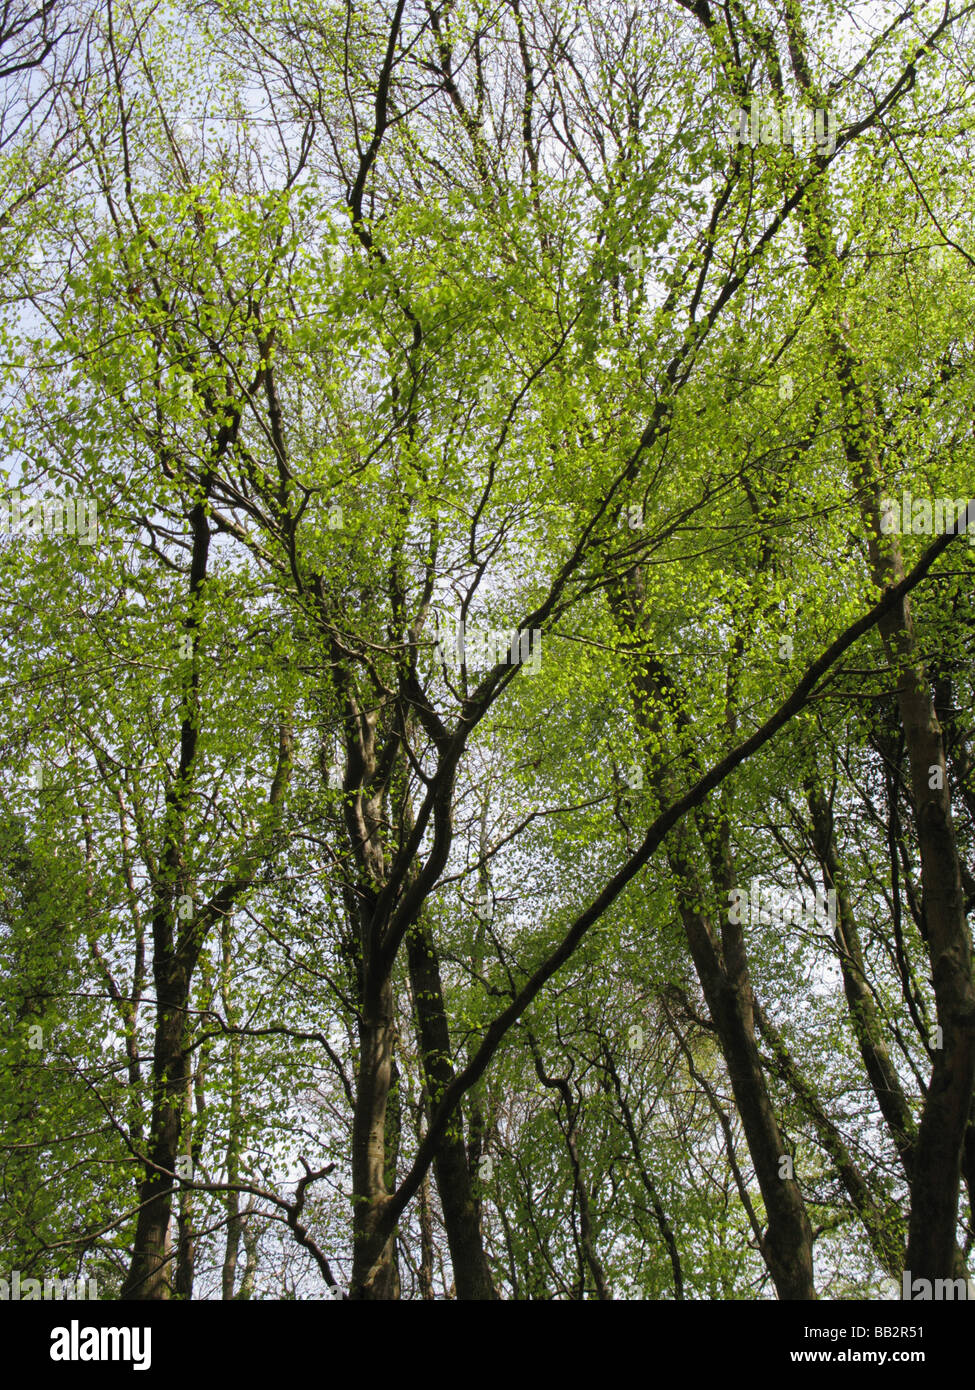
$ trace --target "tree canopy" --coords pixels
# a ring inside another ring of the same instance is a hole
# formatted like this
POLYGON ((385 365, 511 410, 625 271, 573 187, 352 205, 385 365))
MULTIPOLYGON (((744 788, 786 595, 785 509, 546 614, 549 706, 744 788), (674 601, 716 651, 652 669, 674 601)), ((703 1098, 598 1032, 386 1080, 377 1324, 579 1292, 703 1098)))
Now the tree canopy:
POLYGON ((0 876, 4 1048, 0 1065, 0 1249, 24 1277, 96 1278, 102 1297, 130 1299, 793 1300, 901 1297, 902 1280, 966 1280, 975 1233, 975 847, 974 372, 972 5, 679 0, 655 6, 594 0, 107 0, 11 0, 0 20, 0 181, 3 420, 0 876))

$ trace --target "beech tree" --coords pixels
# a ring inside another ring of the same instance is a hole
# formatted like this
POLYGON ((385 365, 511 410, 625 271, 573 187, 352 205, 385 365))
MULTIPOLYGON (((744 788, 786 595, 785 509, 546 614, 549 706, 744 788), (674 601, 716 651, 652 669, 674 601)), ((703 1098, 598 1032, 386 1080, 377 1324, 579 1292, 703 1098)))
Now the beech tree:
POLYGON ((865 6, 845 28, 830 6, 574 5, 203 3, 179 11, 113 1, 92 23, 92 67, 73 97, 73 154, 28 232, 48 253, 11 293, 6 426, 11 539, 5 542, 5 738, 18 759, 4 784, 5 1071, 5 1183, 18 1259, 73 1258, 126 1299, 289 1297, 524 1299, 874 1296, 901 1278, 963 1278, 975 1232, 975 1015, 968 916, 974 904, 968 507, 970 493, 972 306, 967 76, 960 54, 970 9, 865 6), (43 1203, 24 1200, 31 1176, 76 1126, 87 1138, 43 1203), (47 1098, 62 1072, 73 1076, 71 1115, 52 1115, 47 1098), (56 1036, 36 1060, 24 1035, 36 1014, 56 1036), (67 1218, 95 1184, 83 1230, 67 1218))

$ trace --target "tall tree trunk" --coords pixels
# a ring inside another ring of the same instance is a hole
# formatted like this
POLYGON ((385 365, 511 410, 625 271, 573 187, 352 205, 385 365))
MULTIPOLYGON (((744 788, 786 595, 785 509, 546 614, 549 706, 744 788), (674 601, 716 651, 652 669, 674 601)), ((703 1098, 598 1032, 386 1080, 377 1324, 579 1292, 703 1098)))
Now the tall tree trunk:
MULTIPOLYGON (((496 1297, 484 1249, 463 1133, 462 1113, 460 1106, 433 1162, 454 1274, 457 1298, 461 1300, 492 1300, 496 1297)), ((432 1108, 454 1076, 438 958, 429 933, 419 924, 408 934, 408 960, 427 1095, 432 1108)))
POLYGON ((188 588, 189 614, 185 628, 192 648, 184 683, 178 773, 166 796, 160 878, 154 886, 153 937, 153 971, 157 1005, 152 1072, 152 1105, 146 1174, 140 1189, 140 1205, 130 1268, 120 1296, 124 1299, 159 1301, 169 1298, 170 1229, 173 1176, 180 1143, 184 1101, 189 1079, 185 1042, 193 962, 199 947, 194 945, 192 913, 196 910, 183 859, 187 815, 200 729, 199 647, 200 605, 207 574, 210 531, 204 503, 198 502, 189 512, 193 539, 188 588), (180 930, 185 902, 189 904, 191 916, 186 931, 180 930))
MULTIPOLYGON (((761 1247, 780 1300, 810 1300, 816 1297, 813 1279, 812 1231, 799 1186, 783 1160, 789 1159, 773 1108, 756 1039, 752 992, 743 933, 728 911, 722 915, 720 938, 703 906, 707 895, 692 860, 687 827, 680 827, 668 839, 668 861, 675 883, 680 917, 703 992, 720 1043, 769 1222, 761 1247)), ((634 685, 634 705, 638 724, 644 732, 650 778, 663 806, 677 797, 668 757, 663 752, 674 735, 664 712, 672 706, 675 694, 652 659, 634 685)), ((733 879, 728 852, 713 844, 711 874, 720 901, 727 902, 733 879)), ((638 573, 631 578, 632 621, 639 622, 643 579, 638 573)), ((628 627, 627 603, 619 592, 613 602, 622 628, 628 627)))
MULTIPOLYGON (((963 1151, 975 1089, 975 1003, 970 938, 950 801, 942 732, 906 597, 880 619, 879 630, 896 685, 897 704, 908 757, 921 863, 924 922, 942 1045, 933 1051, 932 1071, 914 1150, 907 1266, 913 1278, 952 1278, 956 1267, 956 1226, 963 1151)), ((868 539, 871 579, 882 590, 895 584, 905 575, 898 538, 880 531, 881 413, 852 346, 849 324, 839 305, 841 274, 826 186, 821 180, 802 208, 807 262, 820 279, 824 293, 837 295, 837 306, 827 325, 827 340, 841 394, 843 447, 857 491, 868 539)), ((806 99, 823 106, 808 67, 808 49, 798 5, 790 3, 785 12, 793 71, 806 99)))
POLYGON ((706 913, 700 908, 705 894, 679 837, 667 856, 676 881, 679 912, 711 1018, 715 1026, 765 1208, 768 1224, 761 1246, 780 1300, 815 1300, 812 1255, 812 1230, 798 1184, 783 1161, 789 1157, 771 1102, 755 1034, 754 1006, 741 927, 731 922, 723 923, 720 943, 706 913))
POLYGON ((252 1212, 248 1211, 245 1215, 242 1222, 242 1237, 245 1253, 245 1266, 240 1288, 236 1296, 237 1301, 248 1301, 252 1296, 255 1284, 258 1261, 258 1233, 254 1226, 252 1218, 252 1212))
POLYGON ((159 1301, 170 1297, 171 1215, 173 1177, 179 1152, 183 1105, 188 1080, 184 1044, 188 981, 178 961, 173 960, 160 942, 153 963, 158 1013, 152 1065, 153 1101, 149 1133, 147 1173, 139 1188, 140 1205, 130 1268, 121 1293, 121 1299, 159 1301))
POLYGON ((911 1178, 917 1132, 913 1114, 885 1042, 872 991, 868 983, 855 916, 836 849, 831 811, 817 779, 811 775, 806 782, 807 799, 810 811, 815 851, 823 872, 826 889, 836 892, 836 918, 834 933, 849 1011, 862 1060, 879 1108, 886 1122, 907 1178, 911 1178))
MULTIPOLYGON (((955 1236, 962 1158, 975 1089, 975 986, 972 979, 971 947, 945 767, 943 741, 908 602, 905 597, 880 620, 879 630, 897 685, 897 703, 908 755, 921 861, 924 924, 942 1044, 933 1051, 932 1071, 914 1150, 907 1266, 912 1276, 931 1279, 955 1277, 955 1236)), ((818 278, 820 295, 834 297, 834 309, 827 323, 827 345, 840 389, 843 408, 842 441, 868 539, 871 579, 883 591, 904 576, 902 557, 897 539, 880 531, 881 414, 853 348, 848 324, 841 309, 842 277, 826 180, 828 157, 819 152, 819 179, 810 185, 799 207, 807 263, 818 278)), ((782 13, 792 74, 807 106, 825 111, 830 104, 814 79, 801 7, 796 0, 786 0, 782 13)), ((751 78, 705 7, 696 12, 710 37, 733 91, 744 100, 751 78)), ((772 32, 753 25, 746 32, 757 45, 773 93, 784 96, 781 67, 772 32)))
POLYGON ((853 1207, 866 1231, 872 1249, 882 1268, 894 1278, 899 1278, 904 1259, 904 1240, 900 1232, 902 1223, 900 1209, 892 1202, 883 1206, 878 1203, 877 1195, 855 1162, 838 1127, 824 1110, 813 1087, 801 1073, 779 1032, 767 1017, 756 998, 755 1016, 761 1034, 772 1050, 772 1067, 793 1092, 801 1108, 816 1128, 823 1147, 829 1155, 853 1207))
MULTIPOLYGON (((191 1188, 181 1187, 179 1192, 178 1233, 174 1290, 177 1298, 188 1302, 192 1299, 195 1274, 196 1246, 196 1235, 194 1225, 194 1193, 191 1188)), ((195 1138, 189 1118, 192 1114, 193 1104, 192 1074, 188 1070, 185 1103, 184 1137, 182 1146, 184 1159, 188 1161, 190 1172, 193 1172, 195 1138)))
MULTIPOLYGON (((914 1151, 907 1267, 913 1278, 951 1278, 955 1270, 956 1225, 963 1149, 975 1087, 975 986, 972 979, 971 944, 952 816, 943 742, 930 687, 920 656, 909 606, 906 598, 881 620, 879 628, 897 684, 897 699, 909 764, 921 863, 922 909, 942 1046, 934 1049, 931 1074, 914 1151)), ((899 545, 890 536, 880 539, 877 468, 864 448, 860 427, 848 423, 847 456, 868 488, 864 517, 871 530, 869 545, 873 580, 883 588, 898 582, 904 573, 899 545)), ((840 333, 835 339, 846 412, 869 410, 865 394, 855 384, 852 358, 840 333)))
MULTIPOLYGON (((232 1186, 238 1183, 240 1175, 241 1119, 241 1048, 239 1035, 232 1033, 229 1039, 230 1081, 230 1096, 226 1158, 227 1182, 232 1186)), ((227 1219, 224 1256, 221 1274, 222 1300, 233 1300, 242 1228, 240 1212, 240 1193, 230 1189, 225 1196, 227 1219)), ((221 966, 220 987, 225 1019, 232 1028, 239 1024, 239 1012, 233 998, 232 917, 229 913, 221 925, 221 966)))
POLYGON ((433 1278, 433 1235, 429 1173, 426 1173, 421 1183, 418 1195, 421 1254, 419 1273, 419 1286, 422 1301, 434 1301, 433 1278))
POLYGON ((367 986, 361 1006, 359 1029, 359 1062, 352 1135, 353 1225, 354 1244, 350 1299, 391 1300, 399 1297, 399 1284, 395 1253, 395 1235, 377 1239, 376 1229, 388 1197, 386 1182, 387 1109, 392 1081, 395 1028, 392 984, 387 977, 377 985, 367 986))

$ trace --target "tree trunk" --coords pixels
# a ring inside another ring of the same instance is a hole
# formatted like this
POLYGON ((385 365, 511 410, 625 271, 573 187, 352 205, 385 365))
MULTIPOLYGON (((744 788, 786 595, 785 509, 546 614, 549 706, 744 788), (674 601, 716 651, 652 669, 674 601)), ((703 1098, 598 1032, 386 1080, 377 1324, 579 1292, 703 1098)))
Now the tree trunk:
POLYGON ((395 1234, 384 1240, 375 1233, 388 1197, 386 1185, 386 1115, 392 1081, 395 1028, 392 985, 387 977, 378 987, 366 988, 360 1014, 359 1037, 359 1065, 352 1139, 353 1231, 354 1246, 350 1298, 365 1300, 396 1300, 399 1296, 399 1282, 395 1254, 395 1234))
MULTIPOLYGON (((186 1301, 192 1300, 195 1274, 196 1244, 196 1235, 194 1227, 194 1194, 191 1188, 181 1187, 179 1193, 178 1234, 174 1291, 178 1299, 186 1301)), ((189 1161, 192 1170, 195 1142, 194 1127, 189 1121, 192 1111, 192 1077, 188 1068, 185 1108, 183 1157, 189 1161)))
POLYGON ((170 1237, 173 1178, 179 1149, 187 1074, 184 1044, 188 980, 166 951, 157 949, 153 962, 158 1009, 152 1069, 153 1100, 148 1149, 149 1167, 138 1192, 140 1205, 130 1268, 121 1293, 121 1299, 156 1301, 169 1299, 171 1291, 168 1269, 172 1254, 170 1237))
MULTIPOLYGON (((434 1170, 443 1213, 458 1300, 492 1300, 496 1298, 484 1250, 463 1134, 462 1112, 460 1106, 434 1160, 434 1170)), ((428 1101, 433 1107, 454 1075, 438 959, 429 934, 418 924, 408 937, 408 960, 428 1101)))
POLYGON ((422 1301, 434 1301, 433 1280, 433 1237, 429 1173, 426 1173, 421 1183, 418 1196, 421 1249, 421 1257, 419 1271, 419 1286, 422 1301))
POLYGON ((911 1178, 917 1131, 912 1111, 885 1043, 873 996, 867 980, 857 925, 836 850, 831 813, 818 782, 811 776, 806 783, 807 798, 812 820, 813 842, 823 873, 826 888, 836 891, 836 921, 834 931, 846 997, 862 1060, 879 1108, 886 1122, 907 1178, 911 1178))
POLYGON ((710 922, 700 906, 703 890, 680 846, 675 846, 668 857, 676 878, 679 911, 711 1018, 715 1025, 757 1179, 765 1206, 768 1224, 763 1240, 763 1253, 780 1300, 811 1300, 817 1298, 813 1281, 812 1232, 798 1183, 781 1161, 789 1156, 775 1117, 756 1040, 752 994, 742 935, 735 923, 723 924, 721 945, 717 942, 710 922))
MULTIPOLYGON (((719 1039, 769 1223, 761 1247, 780 1300, 809 1300, 817 1298, 813 1281, 812 1230, 798 1184, 783 1162, 788 1155, 775 1117, 756 1040, 752 993, 742 928, 725 911, 719 939, 703 906, 706 895, 688 850, 688 829, 681 827, 668 840, 668 862, 675 880, 679 913, 704 996, 719 1039)), ((651 779, 664 806, 672 802, 675 793, 665 749, 671 736, 663 713, 669 702, 657 665, 651 662, 646 673, 638 679, 634 697, 637 720, 646 734, 651 779)), ((719 898, 732 886, 731 868, 715 846, 711 872, 719 898)), ((620 595, 616 611, 625 622, 620 595)), ((639 601, 640 581, 636 578, 634 595, 639 601)))
POLYGON ((825 1112, 813 1088, 802 1075, 778 1031, 755 1000, 755 1014, 760 1032, 772 1049, 774 1070, 793 1091, 800 1106, 816 1128, 823 1147, 829 1155, 853 1207, 865 1230, 875 1255, 888 1274, 899 1280, 904 1260, 901 1212, 892 1201, 886 1208, 878 1204, 877 1196, 854 1161, 838 1127, 825 1112))
MULTIPOLYGON (((914 1150, 907 1268, 913 1278, 953 1278, 956 1267, 956 1229, 962 1158, 975 1086, 975 986, 972 979, 971 947, 951 808, 942 733, 906 597, 880 619, 879 630, 896 683, 898 708, 908 756, 920 854, 924 922, 941 1035, 933 1053, 932 1071, 914 1150)), ((880 480, 888 471, 880 467, 881 413, 852 346, 849 323, 838 305, 827 325, 827 340, 843 403, 842 439, 868 539, 871 579, 882 590, 895 584, 905 575, 898 537, 880 532, 880 480)), ((821 182, 802 207, 807 263, 820 276, 823 292, 840 295, 841 277, 826 186, 821 182)), ((794 71, 806 97, 819 102, 805 59, 807 47, 797 6, 786 15, 794 71)))

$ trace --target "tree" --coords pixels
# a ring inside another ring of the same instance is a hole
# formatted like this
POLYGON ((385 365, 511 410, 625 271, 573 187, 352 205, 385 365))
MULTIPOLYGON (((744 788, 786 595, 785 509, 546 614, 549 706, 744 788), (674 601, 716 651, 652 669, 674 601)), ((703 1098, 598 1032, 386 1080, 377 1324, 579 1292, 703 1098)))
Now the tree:
POLYGON ((21 325, 27 389, 6 430, 28 485, 87 489, 108 539, 69 560, 92 632, 64 631, 63 547, 14 548, 9 604, 45 617, 10 678, 46 677, 20 724, 25 761, 50 734, 77 790, 66 841, 80 847, 92 970, 127 1042, 124 1096, 93 1092, 112 1118, 119 1166, 141 1172, 132 1205, 113 1211, 128 1298, 191 1297, 211 1257, 230 1298, 243 1242, 253 1285, 277 1223, 332 1289, 344 1264, 351 1298, 399 1298, 406 1278, 430 1297, 438 1243, 456 1297, 579 1297, 773 1286, 779 1298, 813 1299, 816 1243, 841 1270, 855 1221, 867 1235, 864 1284, 906 1267, 931 1279, 962 1269, 970 1233, 956 1219, 972 1100, 969 846, 967 724, 951 703, 970 633, 948 600, 969 553, 953 535, 898 541, 881 524, 884 497, 902 478, 960 496, 967 448, 970 276, 952 271, 948 309, 918 297, 918 241, 928 218, 956 245, 963 186, 954 176, 937 210, 923 192, 938 161, 924 146, 934 112, 913 110, 919 72, 962 89, 939 44, 965 22, 964 10, 924 23, 906 10, 876 39, 823 59, 829 15, 770 5, 754 16, 678 4, 650 21, 615 7, 406 5, 341 10, 242 3, 194 10, 184 43, 206 58, 198 77, 151 6, 110 7, 100 31, 105 68, 78 105, 86 159, 44 226, 66 270, 26 285, 44 337, 21 325), (855 794, 854 766, 883 784, 870 834, 858 842, 836 825, 855 794), (782 908, 793 891, 836 895, 829 933, 782 908), (891 929, 865 932, 853 884, 892 906, 891 929), (630 1033, 653 1022, 652 1078, 635 1074, 630 1033), (816 976, 837 961, 845 1008, 823 1005, 816 976), (821 1081, 810 1063, 829 1039, 849 1049, 821 1081), (745 883, 775 908, 737 913, 745 883), (892 339, 870 323, 867 305, 902 325, 892 339), (902 874, 917 933, 904 939, 902 874), (847 1103, 865 1075, 870 1103, 847 1103), (653 1231, 652 1265, 634 1253, 653 1231))

